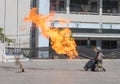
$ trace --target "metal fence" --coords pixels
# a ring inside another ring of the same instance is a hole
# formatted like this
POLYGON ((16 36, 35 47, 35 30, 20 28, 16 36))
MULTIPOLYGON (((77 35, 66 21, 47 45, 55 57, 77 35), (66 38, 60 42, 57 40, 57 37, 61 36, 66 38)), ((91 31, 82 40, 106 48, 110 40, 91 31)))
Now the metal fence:
MULTIPOLYGON (((95 53, 92 48, 88 48, 79 46, 77 46, 77 49, 79 56, 78 58, 91 58, 95 57, 96 54, 95 53)), ((36 48, 32 49, 30 48, 26 48, 19 50, 19 52, 15 53, 16 52, 11 52, 7 53, 6 51, 6 54, 12 54, 10 53, 15 54, 22 54, 26 57, 33 58, 38 58, 38 56, 36 55, 38 55, 37 51, 40 49, 36 48)), ((107 59, 120 59, 120 48, 118 49, 102 49, 103 55, 104 53, 104 58, 107 59)), ((68 59, 68 57, 64 54, 57 54, 50 46, 47 51, 49 52, 49 59, 55 59, 53 58, 64 59, 68 59)), ((11 48, 10 50, 9 48, 9 51, 13 51, 15 50, 11 48)), ((47 50, 43 50, 41 51, 45 51, 47 50)))

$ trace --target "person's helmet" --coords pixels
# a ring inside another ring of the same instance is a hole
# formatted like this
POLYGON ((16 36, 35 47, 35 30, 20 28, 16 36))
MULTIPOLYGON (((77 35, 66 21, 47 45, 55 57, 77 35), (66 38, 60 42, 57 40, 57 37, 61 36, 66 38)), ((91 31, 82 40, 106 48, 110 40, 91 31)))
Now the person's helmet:
POLYGON ((100 51, 101 51, 101 49, 98 45, 97 49, 100 51))

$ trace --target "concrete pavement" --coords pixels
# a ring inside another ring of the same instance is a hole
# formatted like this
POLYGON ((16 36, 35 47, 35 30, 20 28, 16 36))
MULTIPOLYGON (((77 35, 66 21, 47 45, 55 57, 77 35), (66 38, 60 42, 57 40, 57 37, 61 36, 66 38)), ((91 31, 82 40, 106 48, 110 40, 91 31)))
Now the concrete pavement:
POLYGON ((12 62, 4 63, 0 63, 0 84, 119 84, 120 82, 120 61, 118 58, 117 60, 113 59, 108 60, 104 60, 104 67, 105 67, 107 71, 105 72, 98 72, 84 71, 83 67, 88 60, 89 59, 85 59, 67 60, 56 59, 54 60, 31 60, 27 62, 22 62, 23 65, 25 69, 25 72, 21 73, 19 73, 19 68, 12 62))

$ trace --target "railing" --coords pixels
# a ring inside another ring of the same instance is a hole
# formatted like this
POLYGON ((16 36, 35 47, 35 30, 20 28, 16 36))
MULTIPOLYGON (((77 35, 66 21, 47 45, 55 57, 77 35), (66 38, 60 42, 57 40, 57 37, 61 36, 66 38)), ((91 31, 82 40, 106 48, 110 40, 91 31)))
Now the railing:
POLYGON ((103 15, 112 16, 120 16, 120 13, 103 13, 103 15))
POLYGON ((66 11, 55 11, 57 13, 61 13, 59 14, 63 13, 61 14, 66 14, 66 11))
POLYGON ((100 25, 99 23, 84 23, 76 22, 72 22, 64 24, 60 25, 62 24, 59 24, 59 22, 52 22, 51 24, 52 26, 57 28, 62 27, 76 28, 83 28, 96 29, 100 29, 102 26, 102 30, 103 29, 120 29, 120 24, 109 24, 105 23, 101 25, 103 26, 100 25))
MULTIPOLYGON (((81 46, 77 46, 77 50, 80 58, 94 58, 96 55, 94 51, 92 50, 94 49, 82 47, 81 46)), ((103 55, 104 53, 104 58, 107 59, 120 59, 120 51, 119 53, 120 49, 102 49, 103 55)), ((65 55, 61 55, 56 53, 56 52, 51 49, 51 51, 49 51, 49 55, 52 57, 53 56, 58 56, 60 58, 66 58, 65 55)))
MULTIPOLYGON (((104 58, 109 59, 120 59, 120 51, 119 53, 120 49, 102 49, 103 55, 104 53, 104 58)), ((90 48, 77 47, 77 50, 80 56, 81 57, 86 58, 90 58, 95 57, 95 52, 90 48)))
MULTIPOLYGON (((70 14, 77 14, 90 15, 99 15, 99 12, 79 12, 75 11, 77 12, 70 11, 70 14)), ((112 16, 120 16, 120 13, 103 13, 103 15, 112 16)), ((66 11, 56 11, 54 12, 59 13, 62 14, 60 13, 65 14, 68 12, 66 11)))
POLYGON ((70 12, 70 14, 78 14, 91 15, 99 15, 99 13, 95 12, 70 12))

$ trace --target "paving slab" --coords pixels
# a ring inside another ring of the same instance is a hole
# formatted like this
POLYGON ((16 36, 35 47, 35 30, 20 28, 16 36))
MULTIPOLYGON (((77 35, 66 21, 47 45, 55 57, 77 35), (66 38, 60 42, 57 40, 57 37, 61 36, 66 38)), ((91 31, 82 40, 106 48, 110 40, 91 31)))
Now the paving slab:
POLYGON ((33 60, 33 59, 31 60, 26 62, 22 62, 23 65, 25 69, 25 72, 21 73, 19 71, 21 70, 15 64, 14 62, 0 63, 0 84, 119 84, 120 82, 120 59, 105 59, 104 61, 104 65, 102 65, 106 68, 106 72, 99 72, 85 71, 83 68, 85 64, 88 60, 89 59, 77 59, 73 60, 65 59, 56 59, 50 60, 52 59, 44 60, 33 60))

